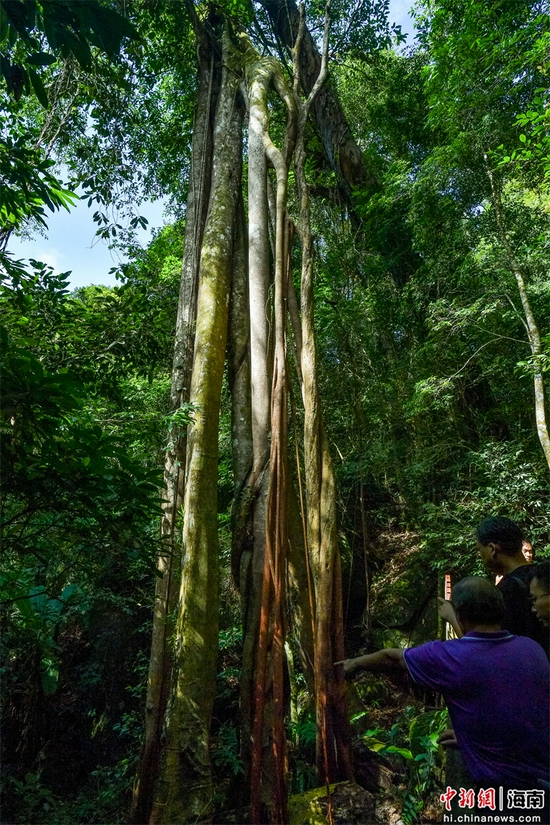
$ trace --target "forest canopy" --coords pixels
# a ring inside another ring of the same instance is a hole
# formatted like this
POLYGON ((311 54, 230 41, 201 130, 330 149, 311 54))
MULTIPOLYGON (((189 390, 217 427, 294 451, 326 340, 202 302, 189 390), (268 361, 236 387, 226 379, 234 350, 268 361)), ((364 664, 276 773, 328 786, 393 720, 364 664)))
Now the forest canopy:
POLYGON ((3 0, 0 10, 0 222, 2 549, 0 596, 2 699, 2 815, 6 825, 145 822, 284 823, 294 820, 297 795, 352 779, 369 794, 381 794, 373 769, 406 825, 428 819, 444 775, 436 735, 447 723, 444 709, 385 680, 349 687, 333 663, 356 651, 421 643, 440 635, 436 601, 445 580, 483 572, 475 550, 474 526, 488 514, 514 518, 540 560, 550 555, 550 454, 548 386, 550 367, 550 104, 548 74, 550 8, 532 0, 419 0, 413 10, 417 36, 411 45, 391 20, 387 0, 345 2, 142 0, 3 0), (51 212, 70 209, 79 198, 87 200, 100 239, 125 255, 114 287, 90 285, 71 292, 67 274, 10 253, 10 239, 46 230, 51 212), (144 199, 160 197, 167 201, 169 220, 144 248, 137 242, 144 199))

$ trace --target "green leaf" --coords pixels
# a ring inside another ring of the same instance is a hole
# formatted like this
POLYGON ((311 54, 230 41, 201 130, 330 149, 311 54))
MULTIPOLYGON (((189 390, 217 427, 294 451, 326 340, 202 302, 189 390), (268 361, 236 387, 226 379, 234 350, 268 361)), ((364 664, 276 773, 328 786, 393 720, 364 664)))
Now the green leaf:
POLYGON ((71 583, 64 587, 59 597, 62 602, 65 603, 69 602, 74 596, 78 596, 80 593, 80 589, 78 585, 74 583, 71 583))
POLYGON ((4 42, 8 35, 9 21, 2 4, 0 4, 0 43, 4 42))
POLYGON ((33 54, 26 58, 26 63, 29 64, 39 66, 46 66, 51 65, 56 62, 56 58, 53 54, 46 52, 38 52, 33 54))
POLYGON ((23 617, 28 620, 32 620, 34 617, 34 612, 31 606, 30 600, 28 598, 24 599, 19 598, 15 603, 15 605, 23 617))
POLYGON ((385 752, 398 754, 402 756, 407 759, 413 759, 413 754, 409 749, 396 747, 396 746, 391 745, 385 748, 385 752))
POLYGON ((385 749, 386 745, 385 743, 372 737, 364 736, 363 741, 369 749, 375 752, 379 752, 385 749))
POLYGON ((53 663, 50 659, 43 659, 41 663, 41 683, 42 689, 45 695, 51 695, 56 693, 59 675, 59 669, 58 665, 53 663))

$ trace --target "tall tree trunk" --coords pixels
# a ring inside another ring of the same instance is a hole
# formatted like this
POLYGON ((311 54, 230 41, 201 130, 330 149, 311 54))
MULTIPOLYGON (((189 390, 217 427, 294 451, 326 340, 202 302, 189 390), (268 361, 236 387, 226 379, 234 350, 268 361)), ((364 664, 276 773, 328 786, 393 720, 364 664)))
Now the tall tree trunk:
MULTIPOLYGON (((345 685, 342 668, 334 668, 333 662, 344 658, 340 556, 337 543, 335 482, 328 443, 322 420, 317 372, 313 303, 313 244, 311 231, 309 190, 305 176, 305 150, 304 135, 308 111, 325 79, 328 48, 329 2, 327 2, 323 60, 316 83, 299 111, 295 169, 300 206, 299 230, 302 247, 301 297, 302 327, 301 365, 304 408, 304 457, 307 512, 307 540, 315 590, 315 677, 317 736, 317 765, 321 781, 329 782, 352 776, 352 760, 345 702, 345 685)), ((304 14, 302 5, 300 26, 294 50, 294 65, 298 62, 301 40, 305 33, 304 14)))
MULTIPOLYGON (((251 413, 253 453, 252 472, 249 479, 247 495, 252 504, 252 529, 253 543, 251 556, 245 557, 241 570, 241 597, 243 601, 243 655, 241 689, 242 733, 242 751, 246 769, 246 777, 250 778, 252 754, 253 694, 256 677, 256 657, 259 631, 266 534, 266 517, 267 505, 270 420, 271 376, 269 352, 270 304, 269 287, 270 281, 269 246, 267 210, 267 163, 263 141, 263 117, 261 87, 249 83, 248 174, 248 260, 250 315, 251 413)), ((249 59, 256 64, 256 58, 252 53, 249 59)))
MULTIPOLYGON (((251 697, 254 661, 254 610, 259 611, 259 601, 255 606, 252 576, 252 562, 254 547, 254 527, 253 523, 255 495, 252 471, 253 460, 250 345, 250 312, 248 290, 248 252, 245 235, 246 225, 242 196, 239 202, 234 256, 230 313, 228 356, 228 367, 231 403, 232 461, 234 481, 234 498, 232 508, 232 544, 231 563, 232 575, 240 594, 244 649, 241 680, 240 751, 245 767, 245 777, 250 775, 251 712, 251 697)), ((248 788, 243 786, 241 804, 245 805, 248 800, 248 788)))
POLYGON ((526 288, 524 274, 507 235, 502 205, 502 201, 500 189, 490 166, 488 155, 484 153, 485 166, 489 178, 498 231, 501 242, 507 253, 511 269, 516 280, 524 313, 525 323, 533 361, 533 369, 536 425, 538 437, 549 468, 550 470, 550 439, 546 415, 544 380, 542 369, 542 350, 540 334, 530 303, 526 288))
POLYGON ((255 492, 254 537, 248 604, 248 623, 245 627, 242 688, 243 740, 250 770, 251 794, 251 821, 257 825, 267 816, 272 823, 286 822, 286 738, 284 728, 284 668, 286 559, 288 540, 287 489, 287 429, 285 308, 287 264, 286 219, 288 161, 293 149, 295 124, 294 101, 276 59, 259 57, 248 40, 243 37, 249 109, 249 281, 250 285, 252 430, 254 450, 252 478, 255 492), (275 217, 275 267, 273 305, 273 346, 269 346, 269 280, 267 159, 275 169, 277 182, 275 217), (288 116, 284 153, 275 147, 269 135, 268 91, 272 86, 287 106, 288 116))
POLYGON ((189 398, 196 316, 196 303, 201 245, 209 199, 212 156, 212 125, 219 78, 215 76, 212 54, 203 40, 199 48, 198 100, 194 123, 183 259, 177 315, 170 402, 172 417, 165 457, 162 529, 163 551, 159 558, 155 594, 150 665, 148 677, 144 746, 137 770, 129 819, 130 825, 147 822, 152 805, 154 780, 157 775, 163 723, 170 690, 173 656, 169 641, 174 629, 172 619, 180 583, 181 543, 178 528, 185 487, 186 447, 186 409, 189 398))
MULTIPOLYGON (((343 682, 332 666, 334 659, 343 658, 341 597, 336 532, 334 482, 328 447, 319 414, 311 297, 311 232, 308 220, 300 222, 306 267, 301 309, 307 320, 302 334, 296 334, 306 405, 305 457, 308 522, 304 542, 297 539, 299 521, 292 485, 288 484, 287 431, 286 312, 289 251, 286 186, 295 139, 297 89, 290 91, 275 58, 259 58, 245 34, 240 34, 241 52, 237 57, 225 36, 221 81, 210 81, 209 92, 200 91, 200 100, 217 99, 212 152, 201 153, 206 167, 201 190, 211 190, 203 240, 199 240, 205 209, 197 206, 195 231, 186 237, 186 255, 196 240, 201 251, 197 317, 190 398, 195 417, 188 429, 181 582, 177 613, 174 669, 167 711, 159 714, 156 732, 163 754, 149 822, 161 825, 207 819, 211 810, 212 790, 208 745, 217 653, 218 579, 216 498, 217 486, 217 437, 231 279, 231 326, 229 351, 235 482, 233 570, 243 601, 242 748, 251 781, 251 822, 286 823, 285 649, 287 564, 300 582, 304 664, 314 671, 323 779, 350 775, 343 706, 343 682), (249 108, 248 211, 248 296, 244 278, 246 270, 243 218, 234 221, 239 202, 241 113, 234 108, 241 65, 245 67, 249 108), (269 137, 268 90, 273 88, 286 105, 289 116, 284 148, 278 151, 269 137), (276 171, 277 185, 274 229, 275 275, 271 289, 268 223, 268 160, 276 171), (250 311, 250 340, 242 319, 250 311), (159 740, 163 715, 165 739, 159 740), (212 157, 211 178, 205 173, 212 157), (293 514, 289 528, 289 501, 293 514)), ((174 451, 167 468, 168 483, 173 483, 173 514, 181 507, 182 452, 174 451)), ((187 383, 182 371, 187 349, 177 344, 173 388, 180 394, 187 383)), ((289 293, 294 329, 299 331, 300 321, 293 290, 289 293)), ((302 217, 309 210, 309 200, 300 189, 302 217)), ((169 598, 165 596, 162 630, 165 638, 169 598)), ((166 533, 173 541, 175 521, 166 519, 166 533)), ((202 26, 188 3, 197 34, 202 26)), ((203 138, 197 137, 197 170, 203 138)), ((322 82, 318 82, 310 97, 310 105, 322 82)), ((193 297, 181 299, 191 308, 193 297)), ((304 116, 302 123, 302 177, 304 116)))
POLYGON ((216 111, 211 194, 201 253, 195 346, 190 396, 196 414, 188 432, 187 483, 185 488, 182 573, 176 630, 176 676, 173 684, 167 716, 167 727, 162 769, 150 822, 165 825, 207 819, 211 813, 213 791, 209 755, 209 733, 214 696, 218 646, 219 578, 218 563, 217 506, 218 425, 227 332, 235 213, 240 183, 242 110, 236 102, 239 76, 230 64, 229 37, 225 34, 221 87, 216 111))
MULTIPOLYGON (((285 338, 286 316, 286 212, 288 167, 284 156, 268 137, 265 98, 268 84, 262 85, 253 99, 260 110, 257 117, 262 117, 261 132, 266 154, 275 169, 277 182, 276 199, 274 300, 274 352, 271 403, 271 441, 268 498, 265 529, 266 535, 263 576, 258 659, 258 670, 254 700, 254 741, 252 766, 251 809, 252 823, 260 821, 262 765, 257 764, 263 755, 258 740, 263 737, 267 705, 270 711, 269 719, 271 756, 269 763, 273 769, 271 780, 273 794, 270 816, 274 823, 286 823, 286 738, 284 726, 284 670, 286 561, 288 541, 287 483, 288 474, 287 440, 286 345, 285 338)), ((289 99, 289 93, 282 84, 282 77, 276 74, 274 80, 282 97, 289 99)), ((287 135, 292 132, 292 104, 287 135)))
MULTIPOLYGON (((301 663, 308 688, 313 696, 315 691, 314 684, 314 653, 315 617, 313 584, 309 562, 305 508, 305 494, 302 476, 302 465, 296 421, 296 413, 292 390, 290 396, 293 436, 295 451, 297 486, 297 493, 293 485, 289 485, 289 585, 291 604, 291 626, 295 631, 294 635, 298 643, 301 663)), ((291 247, 295 232, 295 227, 293 223, 289 226, 289 233, 287 263, 287 302, 292 335, 295 345, 294 359, 299 383, 302 387, 301 359, 302 353, 302 326, 291 271, 291 247)))
MULTIPOLYGON (((232 551, 231 564, 233 577, 244 603, 247 592, 246 577, 252 554, 253 542, 251 519, 252 505, 252 494, 248 486, 252 471, 253 457, 251 393, 250 338, 247 247, 245 238, 246 228, 243 199, 239 198, 234 253, 229 325, 228 366, 231 406, 232 462, 234 482, 234 498, 232 510, 232 551)), ((243 604, 243 615, 247 611, 243 604)))

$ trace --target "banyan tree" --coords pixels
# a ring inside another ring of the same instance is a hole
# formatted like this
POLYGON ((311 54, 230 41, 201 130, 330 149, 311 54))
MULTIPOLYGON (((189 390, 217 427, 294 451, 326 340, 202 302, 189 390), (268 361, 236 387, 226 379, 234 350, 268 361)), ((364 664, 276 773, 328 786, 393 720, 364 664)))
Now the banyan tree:
POLYGON ((331 9, 326 7, 323 46, 307 30, 304 7, 291 0, 268 0, 258 5, 280 48, 279 57, 271 53, 266 37, 252 37, 243 21, 247 4, 185 4, 197 45, 197 90, 171 396, 172 426, 166 458, 163 530, 165 549, 159 563, 146 713, 146 737, 135 783, 131 822, 169 824, 208 820, 212 806, 209 734, 215 686, 218 641, 219 575, 217 524, 218 432, 223 372, 227 363, 231 398, 234 489, 232 570, 242 603, 243 644, 240 737, 251 822, 286 823, 286 776, 287 638, 294 636, 307 683, 315 698, 319 784, 352 777, 342 669, 332 665, 344 657, 340 561, 337 543, 335 481, 322 415, 317 376, 313 300, 314 251, 310 221, 310 195, 305 173, 306 128, 316 128, 335 176, 340 199, 345 205, 356 184, 369 185, 363 162, 326 73, 331 9))

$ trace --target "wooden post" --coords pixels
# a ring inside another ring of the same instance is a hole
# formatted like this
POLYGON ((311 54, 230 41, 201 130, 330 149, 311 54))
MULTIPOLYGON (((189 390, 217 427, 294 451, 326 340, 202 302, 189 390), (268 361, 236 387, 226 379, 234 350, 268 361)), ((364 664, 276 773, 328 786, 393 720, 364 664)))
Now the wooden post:
MULTIPOLYGON (((450 574, 444 574, 444 576, 440 579, 438 589, 438 596, 443 598, 446 600, 450 600, 452 591, 451 578, 450 574)), ((450 624, 444 621, 438 613, 438 638, 443 641, 456 637, 450 624)))
MULTIPOLYGON (((450 574, 445 574, 445 584, 444 589, 445 593, 444 598, 448 601, 450 601, 452 596, 452 591, 451 578, 450 574)), ((453 628, 450 623, 445 623, 445 639, 447 640, 456 638, 456 634, 453 628)))

